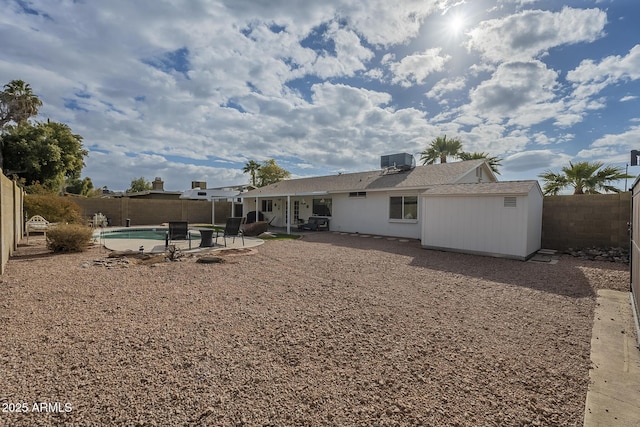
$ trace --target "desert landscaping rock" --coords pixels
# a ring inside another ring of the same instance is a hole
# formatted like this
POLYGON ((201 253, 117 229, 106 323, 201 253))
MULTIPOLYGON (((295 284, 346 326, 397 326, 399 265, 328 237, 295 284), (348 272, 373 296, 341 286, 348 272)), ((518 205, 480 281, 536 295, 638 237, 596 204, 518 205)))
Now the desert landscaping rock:
POLYGON ((0 285, 4 295, 0 307, 0 403, 59 402, 73 409, 54 413, 0 413, 0 425, 15 426, 53 425, 268 426, 519 426, 524 425, 581 426, 588 381, 591 328, 597 288, 628 290, 628 270, 624 264, 561 256, 557 264, 524 262, 420 249, 420 242, 361 239, 330 233, 313 233, 300 240, 271 241, 251 251, 213 255, 233 257, 233 261, 209 266, 196 263, 196 257, 150 265, 129 263, 127 268, 99 268, 93 263, 108 256, 98 247, 76 254, 47 255, 44 244, 21 247, 8 264, 0 285))

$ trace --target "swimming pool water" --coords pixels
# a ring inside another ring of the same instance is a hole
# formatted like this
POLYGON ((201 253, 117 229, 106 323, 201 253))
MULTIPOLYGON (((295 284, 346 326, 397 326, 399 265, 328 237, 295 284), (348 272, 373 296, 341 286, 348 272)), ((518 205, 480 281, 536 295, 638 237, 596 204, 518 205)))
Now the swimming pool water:
MULTIPOLYGON (((164 241, 168 230, 167 228, 147 228, 145 229, 125 229, 105 231, 100 233, 100 237, 106 239, 138 239, 159 240, 164 241)), ((200 234, 196 231, 190 231, 190 240, 200 240, 200 234)))

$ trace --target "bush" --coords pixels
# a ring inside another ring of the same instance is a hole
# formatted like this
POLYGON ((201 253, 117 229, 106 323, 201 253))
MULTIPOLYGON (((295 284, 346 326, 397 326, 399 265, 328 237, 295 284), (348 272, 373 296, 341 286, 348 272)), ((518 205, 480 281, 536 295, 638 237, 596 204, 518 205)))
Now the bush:
POLYGON ((80 252, 86 249, 91 241, 93 233, 92 229, 86 226, 75 224, 62 224, 51 228, 47 232, 47 248, 55 252, 80 252))
POLYGON ((34 215, 40 215, 50 222, 63 223, 83 223, 80 206, 71 199, 51 194, 26 194, 24 200, 24 210, 28 218, 34 215))

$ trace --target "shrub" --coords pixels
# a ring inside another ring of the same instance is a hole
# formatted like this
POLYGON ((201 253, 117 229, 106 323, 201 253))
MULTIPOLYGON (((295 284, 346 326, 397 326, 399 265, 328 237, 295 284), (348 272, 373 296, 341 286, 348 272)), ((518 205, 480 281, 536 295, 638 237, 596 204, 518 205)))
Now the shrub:
POLYGON ((40 215, 50 222, 65 223, 82 223, 81 207, 72 200, 68 198, 50 194, 26 194, 24 200, 24 211, 29 218, 35 215, 40 215))
POLYGON ((55 252, 80 252, 86 249, 91 242, 93 231, 89 227, 77 224, 63 224, 50 228, 47 232, 47 248, 55 252))

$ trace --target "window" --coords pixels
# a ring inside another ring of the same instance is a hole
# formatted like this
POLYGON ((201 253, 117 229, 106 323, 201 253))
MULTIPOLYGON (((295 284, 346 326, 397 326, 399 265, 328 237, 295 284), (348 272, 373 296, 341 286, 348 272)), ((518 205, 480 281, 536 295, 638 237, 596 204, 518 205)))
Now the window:
POLYGON ((264 212, 272 212, 273 210, 273 200, 262 200, 262 207, 261 211, 264 212))
POLYGON ((390 204, 389 219, 401 219, 414 220, 418 218, 417 213, 417 196, 402 196, 398 197, 390 197, 390 204))
POLYGON ((350 192, 349 195, 350 198, 365 198, 366 196, 366 192, 350 192))
POLYGON ((202 191, 198 191, 197 194, 199 196, 207 196, 207 192, 202 191))
POLYGON ((332 199, 328 198, 324 198, 320 199, 313 199, 312 210, 312 214, 315 216, 331 216, 332 199))

